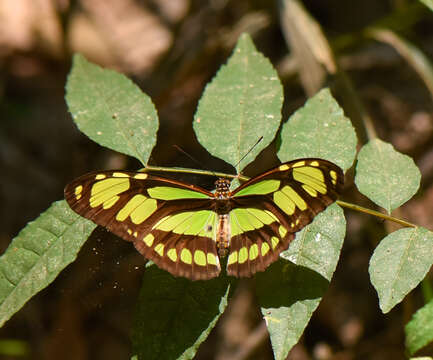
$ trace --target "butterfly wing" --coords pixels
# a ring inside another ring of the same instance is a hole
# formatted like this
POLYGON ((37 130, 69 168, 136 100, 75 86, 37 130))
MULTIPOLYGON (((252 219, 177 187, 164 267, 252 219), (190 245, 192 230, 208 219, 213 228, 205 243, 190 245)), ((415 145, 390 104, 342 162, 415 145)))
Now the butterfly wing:
POLYGON ((259 271, 263 271, 273 262, 277 260, 280 253, 288 248, 296 233, 311 222, 315 216, 335 201, 342 190, 344 182, 344 173, 337 165, 322 159, 309 158, 297 160, 285 163, 250 180, 239 187, 231 194, 232 198, 233 209, 230 214, 231 231, 230 250, 227 265, 227 274, 238 277, 248 277, 259 271))
POLYGON ((138 252, 175 276, 183 276, 193 280, 208 279, 218 276, 220 272, 220 266, 214 239, 217 219, 217 215, 212 209, 214 195, 204 189, 172 180, 162 178, 139 172, 105 171, 87 174, 66 185, 65 198, 71 208, 80 215, 108 229, 125 240, 133 242, 138 252))

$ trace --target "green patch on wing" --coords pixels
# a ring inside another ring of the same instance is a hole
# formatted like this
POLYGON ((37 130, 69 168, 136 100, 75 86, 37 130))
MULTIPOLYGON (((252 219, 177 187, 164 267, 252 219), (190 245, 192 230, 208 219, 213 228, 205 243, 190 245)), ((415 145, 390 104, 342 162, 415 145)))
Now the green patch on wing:
POLYGON ((155 199, 162 200, 176 200, 185 199, 200 198, 198 199, 208 198, 208 195, 202 193, 197 191, 179 188, 175 187, 161 186, 153 187, 147 190, 150 196, 155 199))

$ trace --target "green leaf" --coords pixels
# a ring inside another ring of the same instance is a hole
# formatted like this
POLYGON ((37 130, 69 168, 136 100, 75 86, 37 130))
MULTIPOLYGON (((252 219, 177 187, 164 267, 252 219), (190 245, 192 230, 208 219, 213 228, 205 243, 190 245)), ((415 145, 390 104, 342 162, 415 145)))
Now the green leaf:
POLYGON ((133 349, 139 360, 166 359, 192 359, 197 351, 198 347, 207 337, 226 307, 229 295, 236 280, 223 276, 207 281, 191 281, 184 278, 176 278, 155 266, 149 266, 144 273, 143 281, 137 309, 133 339, 133 349))
POLYGON ((330 281, 335 270, 339 257, 346 231, 346 222, 343 210, 337 204, 333 204, 320 214, 318 214, 312 223, 296 234, 296 238, 290 246, 288 250, 284 251, 281 256, 297 265, 305 266, 317 272, 330 281))
POLYGON ((274 138, 281 122, 281 108, 283 100, 283 89, 276 72, 267 58, 257 51, 249 35, 243 34, 240 38, 233 54, 228 61, 227 65, 221 67, 216 76, 207 86, 198 106, 194 121, 194 129, 199 141, 211 154, 224 160, 234 166, 251 148, 262 135, 263 139, 243 161, 238 167, 238 172, 256 157, 274 138))
POLYGON ((13 357, 29 357, 30 353, 30 347, 28 343, 24 341, 20 340, 10 339, 1 339, 0 342, 0 355, 2 355, 6 357, 6 358, 13 357))
MULTIPOLYGON (((297 234, 296 238, 287 251, 280 256, 292 262, 280 262, 272 266, 266 273, 257 275, 259 298, 270 335, 275 359, 285 359, 289 351, 298 341, 327 288, 337 263, 345 234, 345 220, 342 210, 337 205, 333 205, 324 212, 318 215, 312 223, 297 234)), ((278 157, 283 161, 305 157, 315 157, 327 159, 346 169, 351 166, 355 158, 357 137, 350 121, 344 115, 342 110, 332 96, 328 89, 324 89, 312 98, 284 124, 281 133, 281 145, 278 151, 278 157)))
POLYGON ((286 161, 298 158, 309 157, 316 157, 326 159, 335 163, 345 170, 352 166, 355 157, 357 140, 355 131, 349 119, 345 117, 343 111, 339 106, 330 93, 329 89, 323 89, 313 97, 309 99, 303 107, 295 112, 295 114, 283 125, 281 133, 281 146, 278 152, 278 156, 281 161, 286 161))
POLYGON ((430 10, 432 10, 433 12, 433 0, 420 0, 423 4, 430 8, 430 10))
POLYGON ((257 274, 257 290, 262 312, 268 327, 275 358, 278 360, 286 358, 289 351, 298 341, 327 288, 336 267, 344 238, 346 225, 343 211, 338 205, 334 204, 325 211, 319 214, 311 224, 298 233, 295 240, 286 251, 281 254, 284 259, 274 264, 264 273, 257 274))
POLYGON ((370 260, 369 270, 371 281, 378 294, 380 303, 380 307, 384 313, 388 312, 406 296, 411 290, 415 288, 426 275, 433 263, 433 233, 422 227, 416 228, 406 228, 393 232, 382 240, 375 250, 373 255, 370 260))
POLYGON ((431 301, 423 307, 417 311, 409 322, 405 327, 406 341, 406 347, 409 351, 410 355, 412 355, 427 345, 433 342, 433 301, 431 301))
POLYGON ((421 289, 423 294, 424 302, 428 302, 432 300, 433 300, 433 287, 430 281, 426 280, 425 280, 421 282, 421 289))
POLYGON ((281 360, 286 359, 291 348, 297 343, 310 319, 313 313, 316 309, 323 295, 328 287, 329 282, 318 273, 302 266, 297 266, 287 260, 281 259, 269 267, 265 274, 261 273, 257 275, 257 290, 261 307, 261 311, 266 323, 270 337, 275 360, 281 360))
POLYGON ((145 94, 130 80, 123 75, 111 70, 103 69, 89 62, 80 55, 75 55, 72 69, 66 85, 66 100, 73 118, 80 130, 97 143, 119 152, 135 157, 145 165, 156 142, 156 133, 158 129, 158 120, 156 111, 150 98, 145 94))
MULTIPOLYGON (((375 27, 367 29, 366 33, 374 39, 388 44, 394 48, 408 63, 418 74, 423 81, 430 92, 431 96, 433 96, 433 67, 429 57, 424 54, 420 49, 413 44, 397 34, 397 33, 386 28, 375 27)), ((431 0, 429 5, 432 5, 431 0)), ((425 4, 428 6, 427 1, 425 4)))
POLYGON ((74 261, 82 245, 96 226, 91 222, 75 214, 63 200, 55 203, 35 220, 29 223, 13 240, 4 254, 0 257, 0 327, 33 296, 51 283, 66 266, 74 261))
POLYGON ((389 213, 394 209, 403 204, 413 196, 419 188, 421 176, 419 170, 411 158, 396 151, 391 144, 386 143, 378 139, 373 139, 361 149, 358 155, 358 162, 356 168, 355 182, 360 192, 366 196, 378 205, 384 208, 389 213))
POLYGON ((329 43, 319 24, 303 5, 302 1, 294 0, 281 0, 279 9, 282 32, 290 49, 290 56, 296 60, 299 79, 304 89, 309 96, 316 93, 323 85, 326 80, 326 73, 336 74, 336 66, 333 53, 329 43))

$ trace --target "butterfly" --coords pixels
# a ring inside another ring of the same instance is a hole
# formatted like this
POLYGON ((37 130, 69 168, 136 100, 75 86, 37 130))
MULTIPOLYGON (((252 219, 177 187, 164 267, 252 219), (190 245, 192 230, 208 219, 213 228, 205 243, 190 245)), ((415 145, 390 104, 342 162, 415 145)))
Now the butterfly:
POLYGON ((284 163, 253 178, 231 191, 229 179, 217 179, 215 192, 211 192, 200 187, 143 172, 109 171, 94 172, 81 176, 67 185, 64 192, 65 198, 72 210, 133 244, 142 255, 173 275, 185 277, 192 280, 205 280, 220 276, 222 259, 226 258, 226 271, 228 275, 238 277, 250 277, 257 272, 263 271, 278 258, 280 253, 288 248, 296 233, 310 223, 315 216, 335 201, 342 190, 344 182, 344 172, 332 162, 317 158, 303 158, 284 163))

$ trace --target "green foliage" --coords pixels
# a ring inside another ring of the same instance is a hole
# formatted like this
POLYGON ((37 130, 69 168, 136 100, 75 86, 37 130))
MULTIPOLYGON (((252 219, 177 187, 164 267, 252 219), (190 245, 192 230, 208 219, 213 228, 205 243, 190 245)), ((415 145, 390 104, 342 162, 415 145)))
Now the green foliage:
POLYGON ((343 111, 333 97, 328 89, 323 89, 312 98, 308 100, 304 107, 300 109, 283 125, 281 133, 281 145, 278 151, 278 156, 281 161, 287 161, 293 159, 307 157, 316 157, 326 159, 335 163, 345 170, 351 167, 355 158, 357 138, 353 127, 349 119, 345 117, 343 111))
POLYGON ((262 313, 269 331, 275 359, 286 359, 288 352, 298 341, 327 288, 336 267, 345 235, 346 224, 342 209, 335 204, 319 214, 311 224, 298 233, 295 240, 286 251, 281 254, 282 259, 263 273, 257 274, 257 292, 262 313))
POLYGON ((0 355, 2 355, 6 357, 18 357, 29 356, 30 352, 30 348, 28 344, 27 343, 20 340, 6 339, 1 339, 0 342, 0 355))
POLYGON ((192 282, 184 278, 176 278, 155 266, 149 266, 144 273, 141 292, 139 298, 133 338, 134 353, 138 354, 138 359, 192 359, 199 346, 206 338, 220 316, 224 311, 236 280, 225 276, 221 276, 212 280, 192 282))
POLYGON ((369 270, 371 281, 379 295, 380 305, 381 309, 385 313, 389 311, 397 304, 414 288, 419 284, 431 267, 433 263, 433 233, 421 227, 416 228, 407 228, 401 229, 390 234, 382 240, 375 250, 370 262, 369 270))
MULTIPOLYGON (((419 48, 414 44, 408 41, 396 32, 391 30, 386 27, 378 26, 368 28, 365 30, 366 35, 378 41, 386 43, 393 47, 407 62, 418 74, 421 79, 429 90, 431 95, 433 92, 433 67, 429 57, 419 48)), ((430 5, 433 4, 430 0, 430 5)))
POLYGON ((94 229, 96 225, 74 213, 63 200, 55 203, 35 221, 31 222, 14 238, 6 251, 0 259, 0 325, 2 325, 33 296, 52 282, 67 265, 74 261, 81 247, 94 229))
MULTIPOLYGON (((243 34, 227 63, 207 87, 198 107, 193 126, 200 142, 213 155, 235 165, 260 137, 265 138, 240 165, 238 170, 243 168, 279 135, 278 156, 283 161, 300 157, 318 157, 330 160, 347 170, 353 163, 356 150, 356 135, 351 124, 328 90, 322 90, 285 122, 279 134, 282 87, 272 66, 255 48, 249 36, 243 34)), ((256 289, 263 316, 267 324, 276 360, 284 358, 299 339, 327 288, 336 267, 345 235, 345 221, 341 207, 335 204, 322 213, 308 226, 302 230, 280 260, 256 277, 256 289)), ((171 275, 152 265, 145 270, 136 315, 133 339, 134 359, 191 359, 216 323, 225 308, 236 281, 223 275, 214 280, 191 282, 171 275)), ((68 81, 66 99, 75 122, 82 132, 102 145, 137 158, 145 165, 156 142, 157 116, 151 100, 124 76, 89 63, 82 56, 76 56, 68 81)), ((28 300, 51 282, 65 266, 74 260, 79 249, 95 227, 93 223, 80 217, 71 211, 63 200, 54 204, 19 233, 0 260, 0 324, 4 323, 28 300)), ((387 312, 421 281, 431 266, 432 232, 422 228, 398 230, 385 238, 376 249, 370 263, 371 280, 378 293, 382 310, 387 312)), ((419 172, 411 159, 395 151, 392 146, 379 140, 373 140, 359 153, 356 180, 360 191, 389 212, 409 200, 418 189, 420 178, 419 172)), ((412 353, 432 340, 428 334, 429 326, 425 321, 431 318, 430 306, 420 310, 407 327, 408 347, 412 353), (421 327, 426 335, 420 340, 414 335, 421 327)))
POLYGON ((240 39, 227 65, 221 67, 214 79, 208 84, 200 101, 194 121, 194 129, 199 141, 211 154, 224 160, 234 166, 238 165, 240 158, 246 154, 262 135, 263 139, 239 165, 238 172, 250 162, 273 140, 281 122, 281 110, 283 99, 283 90, 277 74, 268 59, 256 50, 249 36, 245 34, 240 39))
POLYGON ((156 142, 156 135, 158 128, 158 121, 157 114, 151 99, 126 77, 113 71, 101 68, 89 62, 80 55, 75 55, 73 66, 66 85, 66 100, 73 119, 81 131, 94 141, 113 150, 135 157, 145 165, 156 142))
POLYGON ((406 346, 410 354, 412 355, 433 341, 433 301, 431 301, 422 308, 417 311, 413 316, 409 323, 405 326, 406 340, 406 346))
POLYGON ((423 281, 421 284, 421 289, 423 294, 424 300, 427 302, 431 302, 429 301, 433 300, 433 288, 432 284, 428 281, 423 281))
POLYGON ((378 205, 390 212, 407 201, 415 194, 419 187, 421 174, 411 158, 396 151, 391 144, 386 143, 378 139, 374 139, 364 146, 358 154, 355 182, 360 192, 369 198, 378 205))
POLYGON ((428 7, 433 11, 433 0, 419 0, 428 7))

